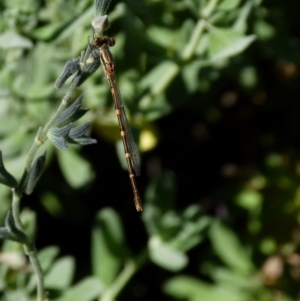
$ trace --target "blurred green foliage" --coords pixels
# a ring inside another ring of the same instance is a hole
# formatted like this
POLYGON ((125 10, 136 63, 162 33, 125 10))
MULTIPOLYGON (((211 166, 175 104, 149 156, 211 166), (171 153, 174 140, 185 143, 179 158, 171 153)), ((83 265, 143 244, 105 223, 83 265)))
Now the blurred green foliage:
MULTIPOLYGON (((91 108, 83 119, 93 122, 92 136, 98 139, 98 146, 70 147, 66 152, 58 151, 47 142, 47 168, 32 196, 23 199, 24 208, 22 218, 30 237, 36 237, 39 256, 45 275, 45 283, 51 300, 67 301, 112 300, 152 300, 157 297, 171 300, 278 301, 299 300, 300 263, 299 248, 300 197, 299 178, 299 85, 300 39, 299 15, 300 5, 297 1, 261 0, 113 0, 108 12, 111 26, 107 34, 116 38, 116 45, 111 50, 116 62, 119 85, 133 131, 142 153, 143 162, 140 186, 144 193, 144 210, 141 216, 134 212, 128 179, 120 169, 112 144, 121 162, 124 157, 120 148, 118 127, 112 104, 110 92, 102 71, 98 71, 79 88, 73 98, 83 93, 84 107, 91 108)), ((29 149, 39 126, 44 125, 55 111, 68 86, 55 91, 53 84, 68 59, 79 56, 86 47, 92 34, 90 22, 93 17, 93 0, 2 0, 0 4, 2 14, 0 21, 0 145, 6 169, 18 179, 21 175, 29 149)), ((0 298, 7 301, 35 299, 35 279, 19 245, 13 242, 3 241, 0 257, 0 298)), ((9 189, 0 185, 0 218, 3 222, 11 203, 9 189)))

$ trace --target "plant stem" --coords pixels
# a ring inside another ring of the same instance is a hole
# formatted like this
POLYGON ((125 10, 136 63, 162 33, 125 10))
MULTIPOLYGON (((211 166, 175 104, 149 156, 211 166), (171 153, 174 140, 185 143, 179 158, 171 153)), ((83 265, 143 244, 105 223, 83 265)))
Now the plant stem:
MULTIPOLYGON (((36 250, 32 243, 29 245, 23 245, 24 253, 28 256, 31 263, 33 269, 36 275, 37 281, 37 301, 44 301, 45 299, 44 284, 43 273, 39 262, 38 259, 36 250)), ((12 205, 12 212, 15 223, 18 229, 22 230, 24 233, 24 228, 20 218, 20 198, 18 194, 16 192, 14 188, 12 191, 13 198, 12 205)))
MULTIPOLYGON (((28 153, 25 168, 21 179, 17 189, 12 189, 12 212, 15 224, 17 228, 24 232, 24 228, 20 216, 20 202, 24 187, 28 177, 29 171, 31 167, 37 151, 40 147, 47 139, 47 134, 56 121, 57 119, 70 103, 72 93, 76 86, 72 84, 67 93, 63 98, 57 110, 53 116, 44 128, 40 128, 28 153)), ((44 301, 45 299, 43 272, 37 256, 37 252, 32 242, 29 244, 23 245, 24 251, 28 257, 33 269, 37 279, 37 301, 44 301)))
POLYGON ((204 30, 206 23, 206 21, 202 19, 199 19, 197 23, 191 36, 190 40, 187 44, 182 53, 182 57, 181 57, 183 62, 186 62, 190 60, 194 54, 196 49, 198 45, 204 30))
POLYGON ((36 274, 37 284, 37 301, 43 301, 45 300, 44 281, 43 272, 40 264, 38 259, 36 250, 34 247, 29 250, 30 249, 26 247, 28 246, 24 246, 24 249, 27 256, 28 256, 32 266, 35 274, 36 274))

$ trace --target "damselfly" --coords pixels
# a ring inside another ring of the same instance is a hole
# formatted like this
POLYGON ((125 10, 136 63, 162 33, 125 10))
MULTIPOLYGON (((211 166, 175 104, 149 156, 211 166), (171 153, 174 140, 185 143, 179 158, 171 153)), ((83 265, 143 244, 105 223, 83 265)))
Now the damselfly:
POLYGON ((93 31, 93 45, 98 48, 100 56, 100 61, 109 84, 114 103, 116 115, 117 115, 121 136, 123 143, 128 170, 131 184, 134 196, 134 202, 137 211, 142 211, 141 201, 135 177, 140 175, 140 160, 138 150, 135 144, 127 119, 126 114, 119 89, 117 83, 115 71, 115 65, 114 60, 109 48, 115 44, 115 39, 103 36, 103 32, 109 27, 108 17, 105 13, 111 0, 95 0, 95 17, 92 21, 93 31))

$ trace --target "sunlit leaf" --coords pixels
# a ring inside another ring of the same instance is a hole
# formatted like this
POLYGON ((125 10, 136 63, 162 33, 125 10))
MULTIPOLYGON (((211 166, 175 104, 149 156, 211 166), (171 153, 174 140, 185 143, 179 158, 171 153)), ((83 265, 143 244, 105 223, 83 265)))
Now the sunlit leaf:
POLYGON ((50 268, 53 263, 59 252, 59 248, 56 246, 50 246, 48 247, 47 247, 38 252, 38 257, 43 270, 45 272, 50 268))
POLYGON ((169 295, 175 298, 185 299, 193 301, 202 300, 218 301, 222 300, 227 301, 238 301, 243 300, 247 298, 247 294, 242 292, 237 289, 234 289, 206 283, 195 278, 188 276, 183 275, 172 278, 165 283, 164 287, 164 291, 169 295))
POLYGON ((209 38, 209 43, 208 48, 211 62, 215 60, 226 59, 239 54, 245 50, 255 39, 255 35, 244 36, 239 32, 233 29, 229 28, 221 28, 213 27, 210 33, 209 38))
POLYGON ((150 72, 140 81, 140 85, 141 89, 150 89, 151 93, 155 95, 166 89, 163 87, 167 87, 174 78, 178 73, 179 69, 178 65, 172 61, 164 61, 164 62, 155 67, 151 72, 150 72))
POLYGON ((167 243, 162 241, 161 241, 159 237, 151 237, 149 244, 149 255, 152 261, 156 264, 163 268, 174 272, 179 271, 185 267, 188 263, 188 258, 186 254, 176 249, 167 243))
POLYGON ((75 260, 71 257, 64 257, 54 262, 54 263, 49 272, 46 274, 45 279, 45 287, 53 289, 57 289, 62 290, 67 288, 71 283, 74 276, 75 264, 75 260))
POLYGON ((223 2, 222 0, 218 6, 218 10, 230 11, 233 10, 238 7, 241 1, 242 0, 223 0, 223 2))
POLYGON ((59 152, 57 153, 60 166, 63 173, 66 179, 71 186, 75 188, 80 187, 90 182, 94 177, 94 173, 91 164, 80 156, 73 150, 69 149, 68 151, 64 152, 59 152))
POLYGON ((25 37, 20 35, 15 31, 6 31, 0 35, 0 48, 6 49, 17 48, 23 48, 28 49, 33 47, 33 45, 32 41, 25 37))
POLYGON ((90 301, 95 300, 95 298, 99 297, 100 293, 104 290, 104 286, 100 281, 100 280, 95 277, 88 277, 81 281, 71 288, 66 291, 65 292, 62 297, 61 297, 55 300, 58 301, 90 301))
POLYGON ((250 273, 253 268, 250 257, 246 252, 245 248, 239 241, 235 233, 230 230, 223 225, 219 222, 215 222, 210 227, 209 234, 214 251, 219 257, 223 262, 231 268, 241 273, 246 274, 250 273))
POLYGON ((127 252, 124 240, 124 234, 119 216, 111 209, 107 208, 100 211, 96 217, 92 233, 92 261, 93 273, 107 285, 113 282, 121 266, 121 264, 127 252))

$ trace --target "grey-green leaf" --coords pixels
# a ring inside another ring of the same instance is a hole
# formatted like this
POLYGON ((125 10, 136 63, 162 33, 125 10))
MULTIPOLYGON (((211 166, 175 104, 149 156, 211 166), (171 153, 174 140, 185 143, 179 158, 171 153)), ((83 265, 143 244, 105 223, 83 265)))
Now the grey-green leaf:
POLYGON ((5 227, 1 228, 0 229, 0 238, 14 241, 19 242, 19 243, 29 245, 30 243, 29 239, 25 233, 16 227, 11 211, 9 211, 6 217, 5 222, 5 227))
POLYGON ((82 101, 83 95, 82 95, 78 97, 76 101, 72 103, 69 107, 62 112, 55 123, 55 126, 59 128, 75 121, 82 117, 88 110, 82 109, 81 108, 82 101))
POLYGON ((97 143, 97 140, 89 137, 86 134, 90 126, 90 122, 89 122, 82 125, 72 129, 70 131, 68 139, 68 142, 83 145, 93 144, 97 143))
POLYGON ((46 157, 46 151, 36 159, 32 165, 29 172, 28 179, 25 191, 25 193, 29 195, 30 194, 32 193, 41 175, 45 165, 46 157))
POLYGON ((2 151, 0 151, 0 183, 4 184, 5 185, 11 187, 15 187, 17 186, 17 182, 15 178, 5 169, 2 156, 2 151))
POLYGON ((70 129, 71 131, 72 124, 70 124, 62 128, 56 128, 58 127, 51 128, 51 129, 47 134, 48 139, 52 142, 54 146, 58 148, 60 150, 66 150, 67 148, 67 140, 70 129))
POLYGON ((61 74, 57 79, 55 82, 54 86, 57 88, 59 88, 64 84, 66 80, 76 72, 79 70, 79 63, 80 59, 79 57, 77 58, 73 58, 67 61, 66 65, 65 65, 61 74))

